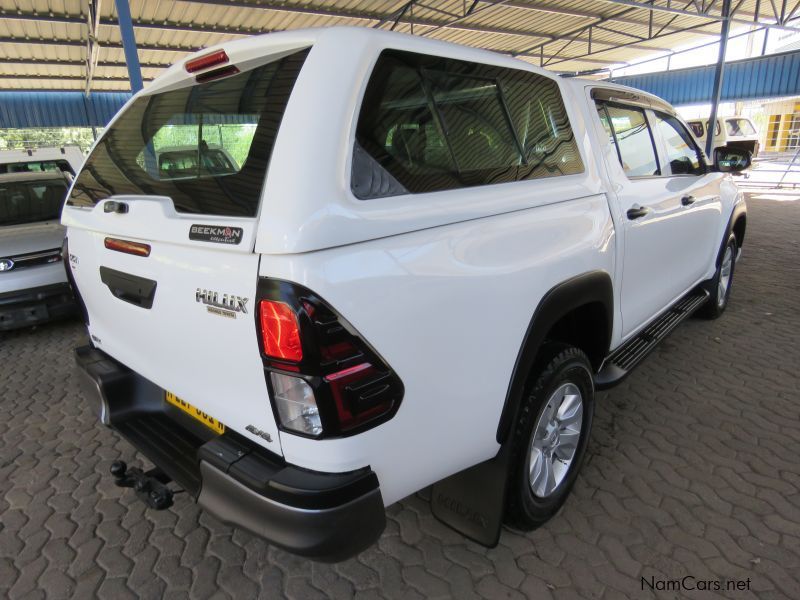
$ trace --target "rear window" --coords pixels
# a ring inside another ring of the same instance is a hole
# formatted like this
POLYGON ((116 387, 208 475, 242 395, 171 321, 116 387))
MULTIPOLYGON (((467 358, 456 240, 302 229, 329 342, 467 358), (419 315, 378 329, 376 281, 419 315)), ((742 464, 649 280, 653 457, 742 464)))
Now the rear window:
POLYGON ((726 131, 729 136, 736 136, 755 135, 756 131, 750 121, 747 119, 739 118, 741 119, 730 119, 726 120, 726 131))
POLYGON ((0 182, 0 226, 17 225, 59 219, 62 205, 67 191, 66 183, 62 180, 46 181, 0 182))
POLYGON ((428 192, 578 173, 584 170, 557 83, 546 77, 530 72, 392 50, 381 53, 367 88, 358 120, 351 183, 354 195, 362 199, 428 192))
POLYGON ((114 122, 89 156, 74 185, 68 204, 76 206, 91 206, 113 195, 154 195, 171 197, 177 212, 249 217, 257 215, 259 201, 272 149, 291 91, 308 52, 307 48, 252 70, 219 80, 139 98, 114 122))
POLYGON ((65 160, 33 160, 29 161, 0 164, 0 174, 8 173, 27 172, 67 172, 75 174, 69 163, 65 160))

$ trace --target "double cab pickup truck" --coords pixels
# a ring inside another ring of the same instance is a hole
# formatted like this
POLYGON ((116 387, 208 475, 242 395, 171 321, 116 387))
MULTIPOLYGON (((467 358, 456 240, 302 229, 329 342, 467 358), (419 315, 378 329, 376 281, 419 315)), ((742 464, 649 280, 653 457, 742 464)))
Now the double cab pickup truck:
POLYGON ((746 230, 745 203, 730 174, 747 167, 750 155, 728 148, 708 160, 672 106, 652 95, 600 81, 561 78, 520 60, 459 45, 370 29, 332 28, 268 34, 208 48, 175 64, 126 104, 97 141, 70 190, 62 220, 67 229, 64 260, 81 304, 91 342, 75 351, 86 394, 101 421, 131 443, 154 467, 148 470, 115 461, 110 468, 117 484, 130 487, 153 508, 167 508, 178 487, 212 514, 300 555, 331 562, 352 556, 374 543, 385 527, 385 507, 428 486, 434 515, 476 541, 496 545, 503 524, 529 531, 555 515, 574 484, 590 438, 596 390, 620 382, 670 330, 695 312, 715 318, 725 310, 746 230), (157 157, 175 146, 196 155, 176 176, 159 167, 157 157), (223 148, 230 169, 212 169, 205 153, 223 148))

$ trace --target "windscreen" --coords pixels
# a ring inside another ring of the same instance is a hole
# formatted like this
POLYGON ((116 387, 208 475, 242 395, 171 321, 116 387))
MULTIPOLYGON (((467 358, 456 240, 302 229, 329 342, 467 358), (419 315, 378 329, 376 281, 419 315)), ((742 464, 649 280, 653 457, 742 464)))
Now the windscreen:
POLYGON ((0 164, 0 174, 8 173, 27 172, 68 172, 74 174, 73 170, 67 161, 58 159, 60 160, 37 160, 0 164))
POLYGON ((18 225, 59 219, 62 205, 67 192, 66 182, 57 178, 57 180, 0 182, 0 226, 18 225))
POLYGON ((218 80, 140 98, 134 101, 110 127, 91 153, 77 179, 67 204, 75 206, 91 206, 113 195, 154 195, 171 197, 177 212, 252 217, 256 215, 270 156, 281 120, 298 74, 308 53, 306 49, 251 70, 218 80))
POLYGON ((728 136, 735 136, 754 135, 756 132, 750 121, 746 119, 741 118, 739 119, 730 119, 726 120, 726 128, 728 136))

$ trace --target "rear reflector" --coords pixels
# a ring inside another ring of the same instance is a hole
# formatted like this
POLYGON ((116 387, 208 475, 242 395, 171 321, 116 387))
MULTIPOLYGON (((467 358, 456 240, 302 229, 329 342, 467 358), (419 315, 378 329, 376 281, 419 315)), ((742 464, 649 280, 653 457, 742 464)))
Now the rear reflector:
POLYGON ((114 238, 106 237, 104 241, 105 248, 123 253, 132 254, 137 256, 148 257, 150 253, 151 249, 150 245, 114 238))
POLYGON ((259 314, 264 352, 268 357, 300 363, 303 357, 299 326, 295 312, 290 306, 282 302, 262 300, 259 305, 259 314))
POLYGON ((190 60, 185 63, 185 70, 190 73, 192 73, 215 66, 225 64, 230 60, 224 50, 219 50, 190 60))
POLYGON ((239 73, 239 69, 235 65, 231 65, 222 68, 200 74, 195 77, 197 83, 202 83, 218 79, 239 73))

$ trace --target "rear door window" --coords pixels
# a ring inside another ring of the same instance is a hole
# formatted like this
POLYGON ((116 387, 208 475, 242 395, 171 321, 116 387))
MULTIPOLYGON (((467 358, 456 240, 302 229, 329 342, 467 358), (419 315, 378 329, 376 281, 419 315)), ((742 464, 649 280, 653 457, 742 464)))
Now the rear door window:
POLYGON ((177 212, 249 217, 256 216, 272 148, 293 86, 308 53, 306 49, 254 69, 222 79, 139 98, 114 122, 94 148, 77 179, 68 203, 77 206, 90 206, 113 195, 155 195, 171 197, 177 212))
POLYGON ((558 86, 553 80, 534 73, 399 51, 389 50, 381 54, 368 84, 358 121, 352 171, 352 191, 361 199, 437 191, 583 172, 583 166, 558 86))
POLYGON ((62 206, 67 190, 64 180, 52 180, 50 181, 36 181, 0 182, 0 226, 25 224, 59 219, 62 206))
POLYGON ((598 113, 605 128, 615 146, 623 169, 629 177, 655 176, 661 174, 652 136, 644 110, 639 108, 603 103, 598 103, 598 113))

